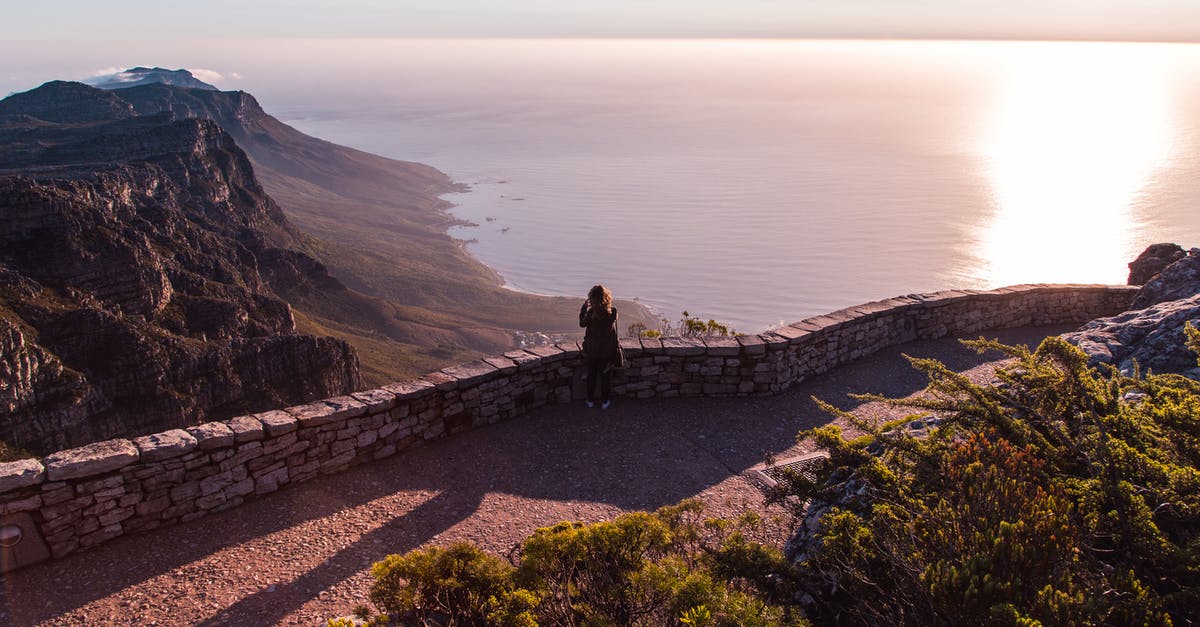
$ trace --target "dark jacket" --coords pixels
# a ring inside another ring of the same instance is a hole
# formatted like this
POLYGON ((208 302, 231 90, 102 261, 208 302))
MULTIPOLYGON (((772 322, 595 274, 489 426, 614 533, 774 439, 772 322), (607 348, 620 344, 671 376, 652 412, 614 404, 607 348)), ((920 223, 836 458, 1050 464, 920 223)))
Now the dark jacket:
POLYGON ((579 325, 586 328, 582 349, 585 359, 589 362, 610 364, 614 367, 624 367, 623 353, 620 347, 617 330, 617 310, 612 308, 611 315, 598 308, 588 308, 586 301, 581 307, 579 318, 579 325))

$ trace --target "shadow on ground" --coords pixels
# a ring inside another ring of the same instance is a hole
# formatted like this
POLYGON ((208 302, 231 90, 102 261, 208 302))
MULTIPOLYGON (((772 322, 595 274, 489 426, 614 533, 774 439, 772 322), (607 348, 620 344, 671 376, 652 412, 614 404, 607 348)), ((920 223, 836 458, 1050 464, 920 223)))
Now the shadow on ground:
MULTIPOLYGON (((474 514, 487 494, 498 492, 545 500, 605 503, 623 510, 653 509, 697 494, 762 462, 767 454, 782 455, 796 449, 796 432, 831 421, 811 400, 812 395, 848 410, 860 404, 846 395, 855 391, 904 396, 924 388, 924 377, 906 365, 901 353, 940 359, 956 370, 966 370, 996 359, 995 353, 981 356, 951 340, 912 343, 886 350, 805 382, 778 396, 753 398, 620 400, 605 412, 573 406, 551 406, 522 418, 439 441, 387 460, 286 489, 232 510, 189 523, 117 540, 89 551, 6 575, 0 593, 0 623, 27 624, 50 619, 233 546, 400 492, 418 490, 431 492, 432 497, 394 516, 292 581, 244 596, 203 624, 212 625, 271 624, 287 616, 323 590, 350 577, 387 552, 402 552, 421 545, 474 514)), ((1008 343, 1035 344, 1047 335, 1071 330, 1057 327, 1016 329, 988 334, 1008 343)))

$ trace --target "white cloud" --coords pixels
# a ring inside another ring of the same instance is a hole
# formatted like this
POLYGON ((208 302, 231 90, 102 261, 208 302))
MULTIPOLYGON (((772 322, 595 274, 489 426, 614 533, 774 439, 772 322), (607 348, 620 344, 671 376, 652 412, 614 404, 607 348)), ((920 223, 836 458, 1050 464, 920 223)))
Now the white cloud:
MULTIPOLYGON (((226 77, 222 73, 214 70, 201 68, 193 69, 188 68, 188 71, 199 80, 209 83, 213 83, 221 81, 226 77)), ((230 76, 236 78, 236 73, 230 76)))
POLYGON ((115 67, 110 67, 93 71, 89 76, 92 77, 100 77, 112 75, 122 72, 124 68, 117 67, 113 66, 115 67))

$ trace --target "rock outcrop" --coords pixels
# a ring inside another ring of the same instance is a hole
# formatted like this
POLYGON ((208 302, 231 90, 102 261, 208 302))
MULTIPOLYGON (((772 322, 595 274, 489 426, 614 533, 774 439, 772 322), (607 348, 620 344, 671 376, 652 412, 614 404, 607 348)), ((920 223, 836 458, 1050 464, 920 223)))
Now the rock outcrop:
POLYGON ((1170 264, 1145 283, 1130 308, 1139 309, 1174 300, 1185 299, 1200 293, 1200 249, 1193 248, 1190 252, 1170 264))
POLYGON ((1092 362, 1115 365, 1121 372, 1132 373, 1135 362, 1143 373, 1177 373, 1200 379, 1200 372, 1197 368, 1197 357, 1185 344, 1184 326, 1188 321, 1200 326, 1200 293, 1189 298, 1164 302, 1143 309, 1133 310, 1112 317, 1097 319, 1086 324, 1078 331, 1064 336, 1090 356, 1092 362))
POLYGON ((1132 285, 1143 285, 1159 274, 1165 268, 1186 255, 1186 251, 1178 244, 1170 243, 1160 243, 1151 245, 1132 262, 1128 264, 1130 271, 1127 284, 1132 285))
POLYGON ((1063 336, 1090 355, 1092 363, 1112 364, 1125 373, 1132 372, 1136 364, 1143 372, 1176 373, 1200 379, 1196 355, 1185 344, 1184 326, 1189 322, 1200 327, 1200 248, 1185 253, 1182 247, 1174 244, 1154 244, 1131 263, 1131 285, 1137 273, 1141 277, 1154 272, 1140 290, 1129 310, 1119 315, 1091 321, 1075 332, 1063 336), (1154 271, 1155 265, 1168 259, 1175 259, 1163 268, 1154 271))
POLYGON ((291 248, 302 238, 256 180, 248 158, 221 127, 211 120, 177 119, 169 113, 138 117, 131 105, 110 93, 76 83, 55 82, 0 102, 0 439, 25 450, 45 452, 114 437, 126 437, 354 391, 361 383, 356 356, 344 341, 298 335, 289 304, 279 298, 269 276, 314 277, 303 284, 331 280, 322 265, 291 248))

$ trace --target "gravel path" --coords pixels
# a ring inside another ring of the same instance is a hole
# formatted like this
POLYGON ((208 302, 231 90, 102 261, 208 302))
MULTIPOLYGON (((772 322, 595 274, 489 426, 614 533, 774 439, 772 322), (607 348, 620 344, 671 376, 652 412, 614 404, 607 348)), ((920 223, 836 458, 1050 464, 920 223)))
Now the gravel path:
MULTIPOLYGON (((711 515, 734 516, 749 508, 761 512, 768 521, 761 539, 781 545, 792 522, 781 508, 765 508, 761 494, 744 474, 770 453, 780 459, 805 450, 794 441, 797 431, 829 422, 809 398, 814 395, 846 409, 881 419, 896 416, 896 410, 847 398, 848 392, 874 392, 901 397, 923 389, 924 377, 909 368, 900 353, 937 358, 980 382, 990 379, 997 355, 979 356, 949 339, 889 349, 808 381, 779 396, 725 399, 618 400, 607 412, 578 405, 549 407, 524 417, 442 440, 384 461, 285 489, 235 509, 188 523, 117 540, 58 561, 39 564, 4 576, 0 593, 0 625, 94 625, 139 623, 145 625, 324 625, 326 618, 349 614, 356 605, 366 603, 370 564, 387 554, 466 539, 504 555, 535 529, 564 520, 599 521, 626 511, 652 509, 690 497, 703 498, 711 515)), ((1071 329, 1042 327, 1004 331, 994 334, 1008 343, 1029 343, 1071 329)))

